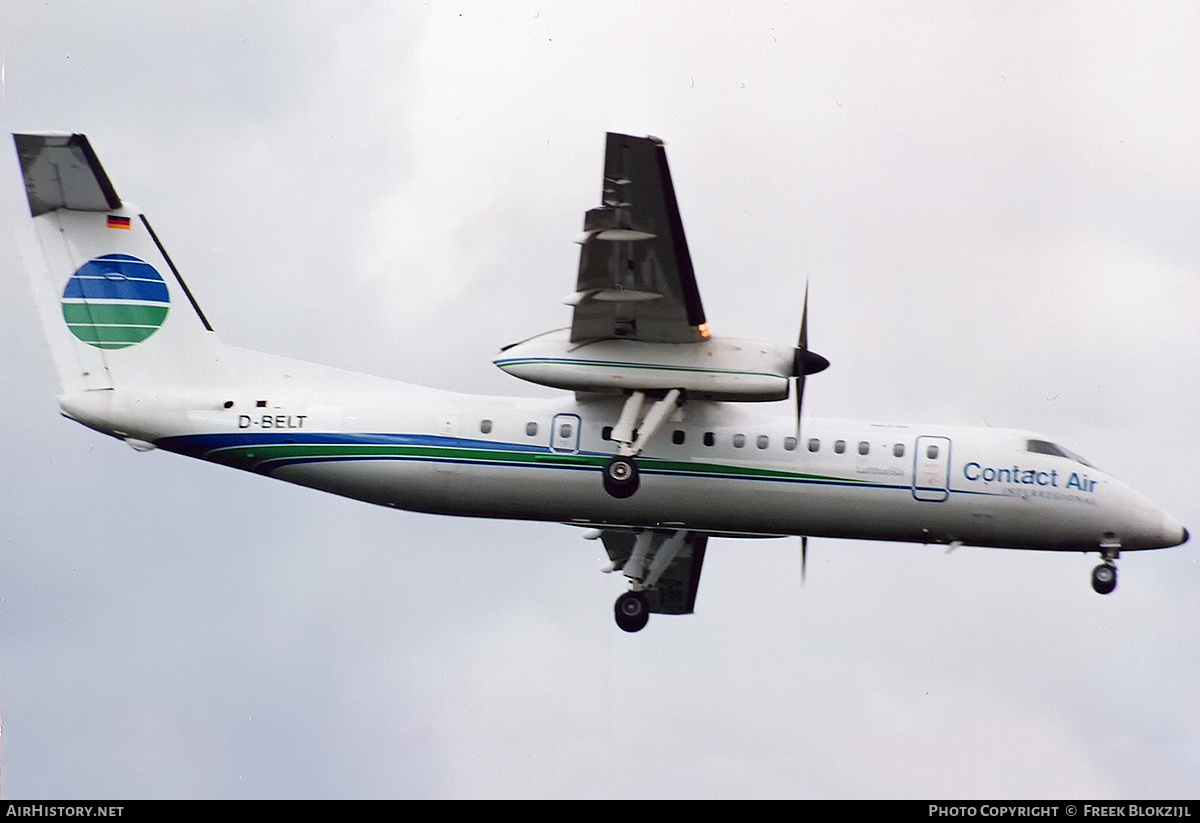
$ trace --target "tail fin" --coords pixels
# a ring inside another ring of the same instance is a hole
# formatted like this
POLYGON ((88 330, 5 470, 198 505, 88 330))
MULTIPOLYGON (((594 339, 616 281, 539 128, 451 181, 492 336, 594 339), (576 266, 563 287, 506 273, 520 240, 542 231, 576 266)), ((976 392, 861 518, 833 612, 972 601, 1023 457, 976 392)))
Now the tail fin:
POLYGON ((204 374, 216 355, 216 339, 208 322, 143 215, 136 208, 120 200, 85 136, 58 133, 14 134, 32 218, 32 230, 23 234, 23 251, 44 330, 65 394, 122 387, 180 385, 204 374))

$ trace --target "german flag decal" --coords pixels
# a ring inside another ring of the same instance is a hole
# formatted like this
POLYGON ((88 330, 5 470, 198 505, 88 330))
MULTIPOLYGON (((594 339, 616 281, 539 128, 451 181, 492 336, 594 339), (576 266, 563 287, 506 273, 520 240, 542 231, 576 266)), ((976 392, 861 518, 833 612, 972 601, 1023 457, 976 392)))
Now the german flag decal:
POLYGON ((111 229, 119 229, 130 230, 131 226, 131 219, 127 217, 111 215, 107 216, 107 227, 111 229))

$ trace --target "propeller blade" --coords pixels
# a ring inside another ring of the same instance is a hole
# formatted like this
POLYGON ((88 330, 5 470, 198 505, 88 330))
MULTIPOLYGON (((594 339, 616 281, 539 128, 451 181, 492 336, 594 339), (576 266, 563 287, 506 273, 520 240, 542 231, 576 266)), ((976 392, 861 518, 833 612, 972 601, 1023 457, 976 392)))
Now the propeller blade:
POLYGON ((793 392, 796 408, 796 431, 799 436, 804 387, 807 375, 818 373, 827 368, 830 364, 826 358, 809 350, 808 345, 807 313, 808 305, 808 284, 806 283, 798 342, 794 352, 793 373, 793 392))
POLYGON ((793 394, 795 405, 796 434, 799 438, 803 395, 806 376, 801 370, 793 378, 793 394))
POLYGON ((807 316, 809 287, 807 281, 805 290, 802 308, 802 316, 797 347, 802 350, 807 350, 807 316))
POLYGON ((807 315, 808 307, 808 285, 806 284, 798 342, 795 351, 793 369, 796 377, 818 373, 826 369, 830 364, 826 358, 809 350, 808 345, 807 315))

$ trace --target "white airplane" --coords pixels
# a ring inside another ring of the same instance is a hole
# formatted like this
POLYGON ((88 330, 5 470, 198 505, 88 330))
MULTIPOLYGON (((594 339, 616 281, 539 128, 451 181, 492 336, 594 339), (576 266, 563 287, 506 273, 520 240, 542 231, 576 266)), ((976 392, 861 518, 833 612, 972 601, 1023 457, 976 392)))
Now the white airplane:
POLYGON ((795 348, 709 335, 661 140, 608 134, 601 205, 586 213, 571 327, 504 348, 495 364, 516 377, 572 392, 553 399, 474 396, 440 391, 222 345, 143 213, 119 198, 84 135, 42 133, 14 135, 32 217, 26 256, 44 329, 62 385, 62 414, 141 450, 160 448, 385 506, 449 515, 555 521, 587 528, 632 584, 613 608, 621 630, 639 631, 652 613, 692 613, 709 536, 801 537, 802 570, 809 536, 1099 553, 1091 584, 1099 594, 1114 591, 1119 552, 1176 546, 1188 540, 1187 529, 1132 489, 1051 440, 1025 431, 821 420, 799 420, 805 378, 829 364, 808 349, 805 318, 795 348), (790 397, 796 406, 783 416, 750 404, 790 397))

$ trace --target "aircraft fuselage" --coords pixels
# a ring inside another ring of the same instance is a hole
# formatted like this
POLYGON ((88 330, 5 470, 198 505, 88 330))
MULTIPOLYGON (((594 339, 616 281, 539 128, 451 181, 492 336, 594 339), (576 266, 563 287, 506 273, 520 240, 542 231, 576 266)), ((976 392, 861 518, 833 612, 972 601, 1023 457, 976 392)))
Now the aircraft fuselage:
POLYGON ((622 397, 532 399, 455 394, 226 348, 222 361, 240 375, 270 370, 288 377, 235 383, 194 396, 173 397, 159 388, 80 392, 60 398, 66 416, 142 448, 150 445, 380 505, 429 513, 563 522, 588 526, 654 528, 755 536, 797 535, 1093 552, 1112 544, 1125 551, 1173 546, 1187 538, 1184 528, 1127 485, 1069 455, 1046 453, 1049 442, 1036 434, 1010 430, 806 419, 798 438, 793 417, 766 406, 694 401, 682 408, 639 458, 643 487, 629 500, 606 495, 596 478, 615 448, 607 437, 621 410, 622 397))

